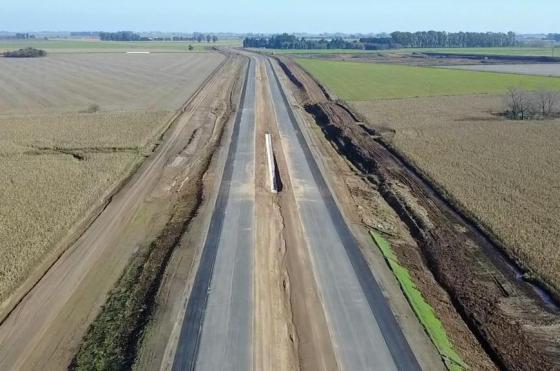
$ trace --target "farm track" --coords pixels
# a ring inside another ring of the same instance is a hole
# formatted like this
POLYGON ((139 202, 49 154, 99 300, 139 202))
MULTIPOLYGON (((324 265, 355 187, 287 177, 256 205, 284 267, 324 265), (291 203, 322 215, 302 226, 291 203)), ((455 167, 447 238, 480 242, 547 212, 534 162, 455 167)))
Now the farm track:
POLYGON ((558 356, 559 317, 557 310, 541 300, 538 292, 522 281, 518 280, 509 263, 487 247, 493 244, 447 203, 429 183, 417 176, 415 169, 404 163, 396 151, 385 144, 378 134, 360 124, 358 118, 344 105, 330 100, 322 87, 311 78, 298 66, 289 60, 280 58, 294 85, 294 89, 299 90, 300 103, 312 114, 332 145, 370 180, 408 227, 421 249, 425 262, 439 283, 449 294, 455 307, 486 350, 499 367, 517 370, 529 370, 552 369, 560 364, 558 356))
POLYGON ((135 250, 156 236, 165 224, 173 204, 177 198, 177 192, 187 181, 193 166, 173 166, 173 159, 180 157, 182 164, 186 158, 183 151, 196 129, 202 137, 193 144, 197 149, 189 149, 190 154, 214 150, 210 145, 219 133, 214 117, 228 105, 216 101, 217 106, 210 103, 222 88, 222 82, 234 57, 228 56, 216 68, 170 121, 161 143, 154 152, 122 188, 115 193, 84 233, 50 268, 14 306, 0 324, 0 369, 61 369, 68 365, 88 325, 95 317, 107 293, 112 287, 135 250), (37 308, 41 309, 37 316, 37 308))

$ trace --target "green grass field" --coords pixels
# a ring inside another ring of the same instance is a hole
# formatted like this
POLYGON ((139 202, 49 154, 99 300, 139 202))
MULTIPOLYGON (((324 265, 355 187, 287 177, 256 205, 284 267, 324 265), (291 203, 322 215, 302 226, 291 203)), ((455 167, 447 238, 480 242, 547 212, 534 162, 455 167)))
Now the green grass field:
POLYGON ((518 87, 531 90, 535 90, 540 88, 560 90, 560 78, 470 71, 466 71, 427 67, 417 67, 401 65, 370 63, 329 61, 313 59, 296 59, 299 64, 324 84, 340 98, 349 101, 362 101, 380 99, 422 97, 433 96, 456 95, 502 94, 510 87, 518 87))
POLYGON ((549 48, 517 47, 507 47, 503 48, 498 47, 494 48, 418 48, 396 49, 370 51, 366 50, 332 49, 311 49, 307 50, 291 49, 258 49, 264 53, 285 54, 338 54, 364 54, 368 53, 387 54, 407 54, 415 52, 431 52, 440 53, 463 54, 490 55, 500 55, 504 56, 508 55, 517 56, 551 56, 560 57, 560 48, 556 47, 555 49, 549 48))
POLYGON ((234 47, 241 46, 241 40, 219 40, 215 43, 178 41, 149 41, 127 42, 106 41, 94 40, 5 40, 0 42, 0 52, 8 50, 13 50, 28 47, 32 47, 56 53, 61 52, 65 53, 78 51, 83 52, 140 50, 153 51, 187 51, 190 44, 194 47, 193 51, 203 51, 210 46, 230 46, 234 47))
POLYGON ((459 355, 454 349, 448 337, 445 329, 432 308, 425 300, 413 281, 407 269, 400 264, 389 243, 378 232, 371 232, 372 237, 398 281, 404 294, 428 335, 438 350, 448 369, 452 371, 458 371, 468 369, 459 355))

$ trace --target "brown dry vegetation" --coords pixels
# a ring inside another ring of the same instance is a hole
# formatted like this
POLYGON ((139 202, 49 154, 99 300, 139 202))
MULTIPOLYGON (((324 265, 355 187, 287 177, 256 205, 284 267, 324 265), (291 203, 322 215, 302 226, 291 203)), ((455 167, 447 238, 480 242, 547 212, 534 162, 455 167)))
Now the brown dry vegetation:
POLYGON ((219 54, 213 53, 167 54, 132 55, 122 54, 79 54, 55 55, 38 59, 0 59, 0 113, 30 113, 86 110, 91 104, 98 104, 102 111, 159 110, 175 110, 190 96, 205 78, 224 58, 219 54))
POLYGON ((162 54, 140 55, 113 54, 59 55, 38 59, 0 60, 0 173, 0 304, 21 283, 37 264, 60 247, 60 243, 86 219, 133 170, 152 149, 174 111, 179 108, 223 59, 222 55, 214 53, 198 54, 162 54), (87 113, 88 107, 99 105, 100 112, 87 113))
POLYGON ((503 109, 502 97, 479 96, 475 97, 452 97, 420 98, 401 100, 384 100, 369 102, 356 102, 352 104, 374 126, 395 129, 393 144, 448 193, 509 247, 516 258, 559 290, 560 286, 560 259, 556 259, 560 235, 557 222, 560 217, 560 146, 560 121, 530 121, 520 122, 500 119, 491 113, 503 109))
POLYGON ((78 218, 96 202, 105 196, 108 190, 139 161, 139 156, 129 153, 89 154, 81 161, 68 155, 58 154, 30 155, 20 153, 2 158, 0 169, 0 239, 1 243, 0 254, 0 289, 0 302, 24 278, 33 266, 58 240, 62 239, 78 218))
POLYGON ((95 148, 132 149, 146 147, 162 129, 167 120, 171 116, 171 112, 164 111, 154 112, 133 111, 128 112, 69 113, 21 115, 14 115, 0 116, 0 156, 15 144, 26 147, 41 148, 50 147, 64 149, 95 148), (8 142, 13 144, 8 146, 8 142))

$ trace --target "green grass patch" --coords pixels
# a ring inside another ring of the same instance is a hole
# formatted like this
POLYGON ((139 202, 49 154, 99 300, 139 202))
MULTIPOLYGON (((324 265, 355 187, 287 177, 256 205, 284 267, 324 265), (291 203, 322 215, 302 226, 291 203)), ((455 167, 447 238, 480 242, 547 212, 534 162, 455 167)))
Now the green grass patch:
POLYGON ((424 299, 421 293, 413 282, 407 269, 400 265, 389 243, 379 233, 372 231, 371 234, 374 240, 397 279, 400 285, 402 290, 416 315, 440 354, 449 370, 457 371, 467 369, 468 367, 454 349, 449 339, 443 326, 435 314, 433 309, 424 299))
POLYGON ((111 41, 89 40, 6 40, 0 42, 0 51, 12 50, 30 47, 46 50, 50 52, 58 52, 89 51, 93 52, 98 51, 118 51, 135 50, 158 51, 180 51, 187 52, 189 44, 193 46, 193 51, 205 51, 208 47, 217 46, 241 46, 241 40, 219 40, 215 43, 180 41, 143 41, 127 42, 111 41))
POLYGON ((466 71, 428 67, 419 67, 391 64, 330 61, 300 58, 296 61, 304 68, 318 79, 339 97, 349 101, 361 101, 379 99, 402 98, 454 95, 502 94, 510 87, 518 87, 530 90, 535 90, 541 88, 556 90, 560 90, 560 78, 554 77, 520 75, 490 72, 466 71))
POLYGON ((458 54, 492 55, 506 56, 543 56, 552 57, 550 56, 560 57, 560 49, 556 47, 556 48, 549 47, 545 48, 525 47, 486 47, 484 48, 431 48, 423 49, 425 48, 407 49, 397 49, 393 51, 398 53, 425 52, 443 53, 458 54))

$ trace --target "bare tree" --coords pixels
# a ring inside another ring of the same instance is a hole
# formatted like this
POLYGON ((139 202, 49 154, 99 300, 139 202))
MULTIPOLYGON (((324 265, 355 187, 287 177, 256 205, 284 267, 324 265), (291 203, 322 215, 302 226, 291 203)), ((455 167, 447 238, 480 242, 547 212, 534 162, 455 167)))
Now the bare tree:
POLYGON ((535 114, 539 115, 543 118, 551 117, 555 115, 557 106, 560 99, 560 95, 556 92, 543 89, 540 89, 534 93, 534 103, 535 114))
POLYGON ((506 99, 506 114, 509 118, 517 120, 534 119, 541 119, 557 117, 559 114, 558 109, 560 109, 560 95, 558 92, 541 89, 535 92, 531 92, 515 88, 511 88, 507 90, 506 99))
POLYGON ((523 120, 528 118, 530 110, 530 100, 528 96, 527 92, 517 88, 509 88, 506 95, 506 113, 510 118, 515 119, 523 120))

